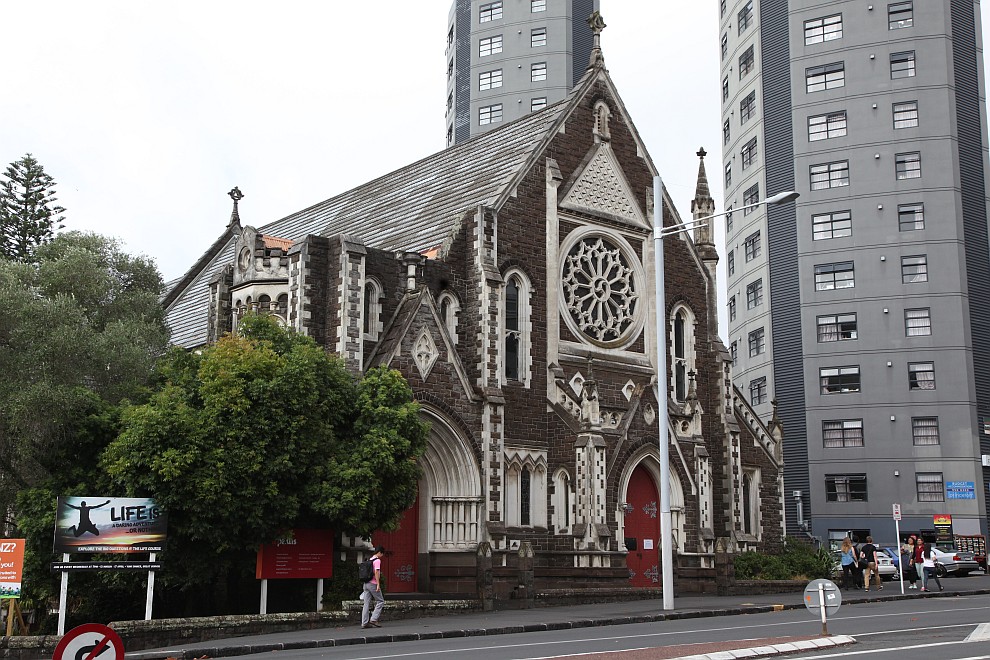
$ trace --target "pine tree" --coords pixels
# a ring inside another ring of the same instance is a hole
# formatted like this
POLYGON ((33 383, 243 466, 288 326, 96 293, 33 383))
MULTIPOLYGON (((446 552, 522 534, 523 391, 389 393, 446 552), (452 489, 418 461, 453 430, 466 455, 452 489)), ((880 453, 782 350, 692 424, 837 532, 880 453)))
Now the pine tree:
POLYGON ((52 239, 56 230, 63 228, 64 208, 57 204, 54 179, 44 171, 43 167, 30 153, 9 165, 4 173, 5 181, 0 182, 0 257, 22 262, 31 262, 36 248, 52 239))

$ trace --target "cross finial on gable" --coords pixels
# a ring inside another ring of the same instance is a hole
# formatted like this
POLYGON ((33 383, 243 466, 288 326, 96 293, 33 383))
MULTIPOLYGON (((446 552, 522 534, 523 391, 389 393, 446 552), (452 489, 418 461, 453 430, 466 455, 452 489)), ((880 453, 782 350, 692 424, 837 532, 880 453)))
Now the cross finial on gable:
POLYGON ((606 25, 601 15, 600 11, 596 11, 588 18, 587 22, 593 33, 593 46, 590 59, 589 67, 604 66, 604 60, 600 43, 600 36, 606 25))
POLYGON ((239 232, 241 226, 238 209, 238 203, 244 196, 238 187, 236 186, 227 193, 233 201, 233 208, 230 220, 228 224, 228 228, 234 227, 239 232))
POLYGON ((702 146, 697 153, 696 151, 696 155, 700 157, 699 158, 703 159, 707 154, 707 153, 702 146))

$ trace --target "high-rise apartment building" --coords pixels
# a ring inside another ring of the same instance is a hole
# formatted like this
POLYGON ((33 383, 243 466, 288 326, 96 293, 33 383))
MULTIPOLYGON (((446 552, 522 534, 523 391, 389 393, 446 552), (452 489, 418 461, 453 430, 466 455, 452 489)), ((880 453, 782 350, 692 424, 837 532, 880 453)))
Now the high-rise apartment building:
POLYGON ((988 184, 987 133, 979 2, 968 0, 889 1, 721 0, 719 22, 724 180, 727 210, 791 188, 802 194, 796 204, 739 211, 726 218, 728 341, 734 360, 734 376, 758 413, 769 418, 774 398, 785 433, 785 485, 789 531, 806 530, 823 539, 839 539, 849 531, 894 543, 893 504, 901 506, 900 530, 934 530, 934 516, 949 514, 955 534, 986 534, 990 464, 990 254, 987 207, 988 184))
POLYGON ((463 141, 563 99, 587 68, 593 44, 593 34, 586 21, 599 7, 599 0, 454 0, 449 13, 446 56, 447 61, 446 146, 463 141))

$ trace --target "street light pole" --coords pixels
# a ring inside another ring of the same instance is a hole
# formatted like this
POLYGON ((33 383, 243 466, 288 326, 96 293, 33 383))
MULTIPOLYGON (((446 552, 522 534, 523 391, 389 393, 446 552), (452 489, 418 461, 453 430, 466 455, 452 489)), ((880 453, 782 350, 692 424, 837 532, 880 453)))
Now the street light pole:
POLYGON ((670 503, 670 470, 669 461, 666 308, 665 304, 663 239, 668 236, 692 230, 715 218, 734 212, 763 205, 787 203, 796 199, 800 194, 793 191, 782 192, 760 201, 699 219, 695 219, 664 228, 663 223, 663 189, 661 176, 655 176, 653 189, 654 212, 653 216, 654 244, 657 363, 657 388, 659 437, 661 542, 660 542, 663 609, 667 611, 674 609, 672 526, 670 503))

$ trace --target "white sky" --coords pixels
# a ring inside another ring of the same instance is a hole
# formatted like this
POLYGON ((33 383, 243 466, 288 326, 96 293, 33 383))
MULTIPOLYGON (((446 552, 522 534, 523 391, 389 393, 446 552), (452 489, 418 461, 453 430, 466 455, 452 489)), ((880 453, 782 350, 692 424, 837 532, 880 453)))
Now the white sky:
MULTIPOLYGON (((67 228, 89 230, 120 238, 128 251, 154 257, 167 281, 184 273, 226 227, 232 205, 226 193, 237 184, 245 194, 239 210, 244 224, 261 226, 444 148, 445 46, 449 0, 362 2, 182 0, 163 2, 49 0, 5 3, 0 38, 5 64, 0 84, 0 167, 30 151, 56 180, 59 202, 67 208, 67 228)), ((601 37, 606 64, 682 215, 688 217, 697 174, 697 149, 703 145, 710 154, 706 162, 716 207, 722 209, 717 1, 600 0, 607 28, 601 37)))

